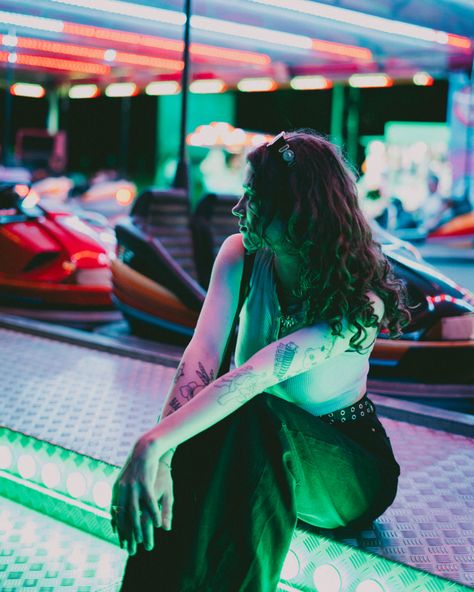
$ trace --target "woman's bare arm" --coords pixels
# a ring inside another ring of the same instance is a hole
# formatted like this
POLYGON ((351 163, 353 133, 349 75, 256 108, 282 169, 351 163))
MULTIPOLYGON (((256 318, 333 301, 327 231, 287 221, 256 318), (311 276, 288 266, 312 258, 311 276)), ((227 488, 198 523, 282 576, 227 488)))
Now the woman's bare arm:
MULTIPOLYGON (((159 423, 187 404, 216 378, 237 307, 239 290, 243 267, 244 251, 241 236, 237 234, 229 237, 225 240, 217 256, 212 273, 208 292, 200 314, 192 340, 186 348, 171 384, 160 415, 159 423)), ((175 448, 168 451, 162 460, 166 463, 170 463, 175 448)))
MULTIPOLYGON (((345 326, 340 336, 334 336, 329 325, 322 322, 299 330, 266 346, 257 352, 242 366, 232 370, 211 383, 203 389, 200 395, 170 417, 165 418, 161 423, 144 435, 144 441, 161 451, 167 450, 178 445, 222 420, 255 396, 276 384, 290 378, 345 352, 353 335, 353 329, 345 326)), ((381 319, 383 315, 383 304, 380 299, 373 299, 374 312, 381 319)), ((367 340, 372 342, 377 332, 377 327, 367 329, 367 340)))

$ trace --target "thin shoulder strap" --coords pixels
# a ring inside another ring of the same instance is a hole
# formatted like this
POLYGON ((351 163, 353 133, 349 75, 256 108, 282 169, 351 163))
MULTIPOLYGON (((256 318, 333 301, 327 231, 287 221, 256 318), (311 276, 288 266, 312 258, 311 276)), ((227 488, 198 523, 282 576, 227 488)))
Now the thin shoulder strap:
POLYGON ((228 372, 230 368, 231 355, 236 343, 236 329, 238 317, 249 288, 249 282, 255 257, 255 253, 249 253, 245 251, 243 271, 241 280, 238 304, 231 329, 228 336, 226 345, 217 377, 222 375, 228 372))

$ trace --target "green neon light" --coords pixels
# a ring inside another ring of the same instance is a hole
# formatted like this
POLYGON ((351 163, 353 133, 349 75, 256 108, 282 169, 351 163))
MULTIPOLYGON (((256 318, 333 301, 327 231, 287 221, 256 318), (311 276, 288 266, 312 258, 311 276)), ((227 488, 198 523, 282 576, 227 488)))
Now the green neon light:
POLYGON ((77 508, 103 518, 110 520, 111 516, 109 512, 104 511, 67 496, 58 492, 22 478, 6 472, 7 471, 0 470, 0 477, 32 490, 43 494, 49 497, 66 503, 77 508))

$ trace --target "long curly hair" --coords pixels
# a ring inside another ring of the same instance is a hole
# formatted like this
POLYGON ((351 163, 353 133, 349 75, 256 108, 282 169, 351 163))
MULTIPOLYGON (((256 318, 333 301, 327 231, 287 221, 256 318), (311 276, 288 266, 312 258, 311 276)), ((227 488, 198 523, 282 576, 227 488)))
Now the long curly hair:
POLYGON ((410 323, 406 285, 394 276, 390 263, 382 252, 380 244, 373 240, 371 229, 359 205, 354 174, 337 147, 317 132, 306 128, 284 134, 289 146, 294 153, 294 163, 290 166, 275 149, 262 144, 248 154, 249 174, 246 187, 258 218, 257 233, 262 246, 269 245, 264 232, 275 217, 282 221, 285 229, 283 240, 286 250, 302 258, 300 284, 293 292, 294 297, 308 302, 305 322, 309 324, 320 321, 328 322, 334 335, 341 335, 344 319, 356 329, 349 345, 356 351, 362 354, 362 345, 367 335, 366 327, 377 327, 392 337, 400 337, 403 327, 410 323), (367 294, 371 290, 383 300, 385 307, 380 323, 367 294))

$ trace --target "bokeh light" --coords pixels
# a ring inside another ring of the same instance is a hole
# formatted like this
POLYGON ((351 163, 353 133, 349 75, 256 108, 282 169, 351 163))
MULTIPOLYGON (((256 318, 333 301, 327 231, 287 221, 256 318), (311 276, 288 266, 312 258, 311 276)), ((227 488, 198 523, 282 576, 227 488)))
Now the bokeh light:
POLYGON ((287 555, 281 572, 281 578, 286 580, 290 580, 294 578, 299 574, 300 568, 300 562, 298 557, 294 551, 290 550, 287 555))
POLYGON ((18 470, 19 474, 25 479, 31 479, 35 475, 37 467, 36 466, 36 462, 32 456, 28 454, 24 454, 19 457, 17 462, 18 470))
POLYGON ((86 482, 85 478, 82 473, 76 471, 72 473, 68 476, 66 486, 67 486, 67 490, 71 496, 76 498, 81 497, 85 494, 86 490, 86 482))
POLYGON ((313 581, 316 592, 340 592, 342 583, 340 573, 333 565, 329 564, 319 565, 314 571, 313 576, 313 581))
POLYGON ((43 482, 45 486, 49 488, 53 488, 57 486, 60 482, 61 478, 60 472, 58 466, 55 464, 50 462, 45 464, 42 468, 41 473, 41 477, 43 482))
POLYGON ((0 445, 0 469, 7 469, 11 466, 12 462, 12 455, 10 447, 5 445, 0 445))
POLYGON ((370 579, 369 580, 365 580, 359 583, 359 584, 356 588, 355 592, 388 592, 380 583, 374 580, 370 579))

